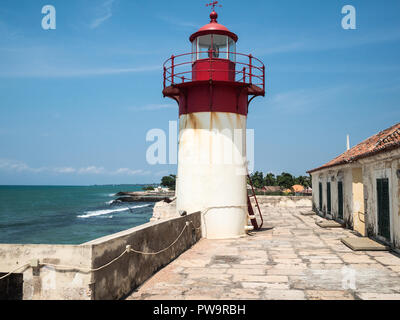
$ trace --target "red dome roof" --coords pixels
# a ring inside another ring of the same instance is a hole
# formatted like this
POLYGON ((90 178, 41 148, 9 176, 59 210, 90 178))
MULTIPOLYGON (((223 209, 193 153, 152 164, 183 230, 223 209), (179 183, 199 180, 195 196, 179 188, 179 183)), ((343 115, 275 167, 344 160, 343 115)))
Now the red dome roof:
POLYGON ((207 24, 201 28, 195 33, 191 35, 190 39, 191 43, 196 37, 209 34, 215 34, 226 35, 230 37, 236 42, 237 42, 238 38, 238 36, 232 32, 226 27, 222 25, 217 22, 218 15, 214 10, 210 15, 211 20, 209 24, 207 24))

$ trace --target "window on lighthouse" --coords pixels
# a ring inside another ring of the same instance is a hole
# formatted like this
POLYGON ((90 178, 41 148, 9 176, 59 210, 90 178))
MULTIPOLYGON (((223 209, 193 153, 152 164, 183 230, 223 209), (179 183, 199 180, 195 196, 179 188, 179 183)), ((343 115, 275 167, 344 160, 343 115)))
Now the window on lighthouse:
POLYGON ((233 39, 229 38, 228 37, 229 60, 233 61, 231 62, 236 62, 236 43, 233 39))
POLYGON ((197 56, 197 60, 201 59, 205 59, 209 58, 209 51, 212 47, 212 36, 210 35, 204 35, 206 36, 201 36, 197 38, 197 52, 198 52, 197 56))
POLYGON ((193 53, 197 52, 197 54, 193 54, 193 60, 207 59, 211 58, 230 59, 231 61, 235 61, 236 45, 235 41, 227 36, 221 35, 206 35, 197 37, 192 43, 192 51, 193 53))

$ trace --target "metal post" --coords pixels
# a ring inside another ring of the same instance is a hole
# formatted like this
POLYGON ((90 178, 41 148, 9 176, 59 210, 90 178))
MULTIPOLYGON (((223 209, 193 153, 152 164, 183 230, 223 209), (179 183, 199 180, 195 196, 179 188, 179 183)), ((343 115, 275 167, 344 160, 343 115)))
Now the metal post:
POLYGON ((209 68, 209 80, 213 80, 213 60, 212 58, 213 54, 213 50, 211 49, 209 49, 208 53, 209 57, 209 61, 210 61, 209 66, 210 70, 209 68))
POLYGON ((166 87, 166 68, 164 65, 163 79, 164 77, 163 84, 165 90, 166 87))
POLYGON ((243 71, 243 82, 246 83, 246 69, 244 66, 243 71))
POLYGON ((265 68, 264 64, 262 68, 263 70, 263 91, 265 91, 265 68))
POLYGON ((173 54, 171 57, 171 77, 172 85, 174 85, 174 60, 175 58, 173 54))
POLYGON ((249 58, 249 81, 251 85, 252 83, 252 56, 250 53, 249 58))

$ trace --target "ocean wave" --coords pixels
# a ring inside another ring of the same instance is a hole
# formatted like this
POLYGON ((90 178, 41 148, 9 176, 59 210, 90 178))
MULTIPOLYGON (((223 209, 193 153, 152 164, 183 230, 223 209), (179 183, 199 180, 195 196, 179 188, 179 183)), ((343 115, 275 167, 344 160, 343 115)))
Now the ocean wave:
POLYGON ((83 212, 86 214, 78 216, 78 218, 86 219, 88 218, 101 216, 109 214, 114 213, 129 211, 135 209, 147 207, 151 206, 149 204, 145 205, 141 205, 130 207, 119 208, 113 209, 108 209, 91 211, 83 212))

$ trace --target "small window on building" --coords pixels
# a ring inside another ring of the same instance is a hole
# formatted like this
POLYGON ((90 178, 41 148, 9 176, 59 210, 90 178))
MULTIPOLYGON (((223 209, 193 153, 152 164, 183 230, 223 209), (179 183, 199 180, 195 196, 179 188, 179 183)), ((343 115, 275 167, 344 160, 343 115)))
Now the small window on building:
POLYGON ((329 181, 327 184, 327 213, 330 214, 331 214, 331 184, 329 181))
POLYGON ((319 211, 322 212, 323 204, 323 191, 322 184, 320 181, 319 186, 319 211))
POLYGON ((391 236, 390 223, 390 209, 389 186, 389 179, 385 178, 383 179, 377 179, 377 192, 378 226, 378 235, 383 237, 389 241, 391 236))
POLYGON ((343 187, 343 183, 344 182, 340 181, 338 183, 338 218, 342 220, 343 220, 344 216, 344 198, 343 187))

